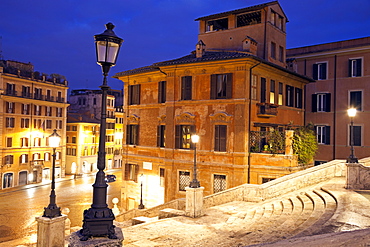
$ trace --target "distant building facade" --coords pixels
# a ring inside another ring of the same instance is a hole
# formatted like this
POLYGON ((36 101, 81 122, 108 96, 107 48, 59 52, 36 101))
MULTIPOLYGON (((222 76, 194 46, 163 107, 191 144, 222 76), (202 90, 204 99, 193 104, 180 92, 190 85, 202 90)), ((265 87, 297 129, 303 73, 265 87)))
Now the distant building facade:
POLYGON ((144 206, 151 207, 176 198, 185 197, 185 189, 193 178, 194 150, 190 138, 193 133, 201 136, 197 148, 198 179, 205 188, 204 193, 207 195, 246 183, 260 184, 267 181, 305 168, 299 165, 293 154, 283 155, 253 154, 252 139, 252 132, 257 131, 269 132, 275 130, 282 132, 288 128, 304 125, 304 86, 312 80, 286 69, 285 59, 286 17, 278 2, 273 2, 199 18, 200 31, 196 50, 187 56, 116 74, 115 77, 124 82, 125 102, 124 107, 126 132, 124 139, 123 161, 124 181, 122 193, 123 208, 130 209, 137 207, 140 199, 140 186, 142 181, 144 206))
POLYGON ((48 145, 48 138, 52 133, 55 128, 61 137, 61 146, 56 151, 56 177, 64 177, 65 173, 65 132, 67 114, 66 110, 68 105, 66 101, 68 86, 67 81, 59 78, 48 78, 38 72, 34 72, 33 65, 14 61, 0 61, 0 105, 1 109, 0 114, 0 174, 1 184, 0 189, 4 189, 32 183, 37 183, 51 179, 52 171, 52 149, 48 145))
POLYGON ((347 109, 354 107, 357 109, 357 114, 354 118, 354 126, 353 130, 354 138, 355 155, 359 158, 363 158, 369 156, 370 150, 370 144, 368 131, 370 128, 370 123, 368 120, 370 117, 370 104, 366 99, 370 91, 368 62, 370 61, 370 37, 362 38, 296 48, 287 50, 288 66, 292 71, 311 77, 316 80, 306 86, 306 123, 313 123, 315 126, 319 145, 319 149, 315 158, 315 163, 318 164, 335 159, 346 159, 350 153, 350 119, 347 114, 347 109))

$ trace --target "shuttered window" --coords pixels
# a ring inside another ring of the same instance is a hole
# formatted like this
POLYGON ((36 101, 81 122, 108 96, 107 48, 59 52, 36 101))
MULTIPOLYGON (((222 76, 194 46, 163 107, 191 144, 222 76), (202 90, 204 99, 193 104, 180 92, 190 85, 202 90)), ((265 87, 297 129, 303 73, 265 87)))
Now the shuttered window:
POLYGON ((185 76, 181 78, 181 100, 191 100, 192 98, 192 76, 185 76))
POLYGON ((215 74, 211 75, 211 93, 210 98, 213 99, 228 99, 232 98, 232 73, 227 73, 225 74, 215 74))
POLYGON ((214 151, 226 152, 226 142, 227 130, 227 126, 225 125, 215 125, 215 142, 214 151))
POLYGON ((175 148, 180 149, 189 149, 193 147, 191 140, 191 135, 195 133, 195 126, 193 125, 176 125, 175 130, 175 148))

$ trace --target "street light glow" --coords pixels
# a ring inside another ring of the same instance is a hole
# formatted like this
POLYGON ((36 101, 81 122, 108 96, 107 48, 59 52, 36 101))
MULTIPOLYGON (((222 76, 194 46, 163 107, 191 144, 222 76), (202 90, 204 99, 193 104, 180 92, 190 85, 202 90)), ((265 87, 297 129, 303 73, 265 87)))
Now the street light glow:
POLYGON ((195 144, 199 142, 199 136, 195 134, 191 136, 192 143, 196 143, 195 144))
POLYGON ((347 110, 348 116, 351 117, 355 117, 357 112, 357 109, 355 108, 351 108, 347 110))

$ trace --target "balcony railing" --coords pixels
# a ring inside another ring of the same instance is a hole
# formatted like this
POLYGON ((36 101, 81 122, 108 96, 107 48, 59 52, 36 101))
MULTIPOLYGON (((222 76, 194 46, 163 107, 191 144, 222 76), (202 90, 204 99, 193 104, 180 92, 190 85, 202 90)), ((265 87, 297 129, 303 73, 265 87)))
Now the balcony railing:
POLYGON ((65 98, 63 97, 56 97, 48 95, 36 94, 34 94, 26 92, 21 92, 18 96, 18 92, 14 90, 5 90, 5 95, 10 96, 14 96, 24 98, 39 100, 55 102, 61 103, 65 103, 65 98))
POLYGON ((273 117, 277 116, 278 110, 277 111, 278 105, 269 103, 257 103, 258 109, 257 115, 261 117, 273 117))
POLYGON ((285 134, 284 132, 276 131, 251 131, 250 134, 250 152, 255 153, 265 153, 280 154, 284 154, 285 152, 285 134))

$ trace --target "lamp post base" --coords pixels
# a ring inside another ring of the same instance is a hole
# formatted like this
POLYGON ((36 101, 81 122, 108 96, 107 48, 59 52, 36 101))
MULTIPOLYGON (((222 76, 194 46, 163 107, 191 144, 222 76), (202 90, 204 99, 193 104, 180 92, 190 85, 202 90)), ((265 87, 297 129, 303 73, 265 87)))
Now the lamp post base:
POLYGON ((358 159, 355 157, 351 155, 347 158, 347 163, 358 163, 358 159))
POLYGON ((108 208, 99 209, 91 208, 84 211, 83 228, 78 232, 83 236, 79 239, 82 241, 87 241, 91 236, 99 237, 103 237, 107 236, 110 239, 116 239, 117 237, 115 234, 115 226, 113 225, 113 221, 115 217, 112 210, 108 208))

